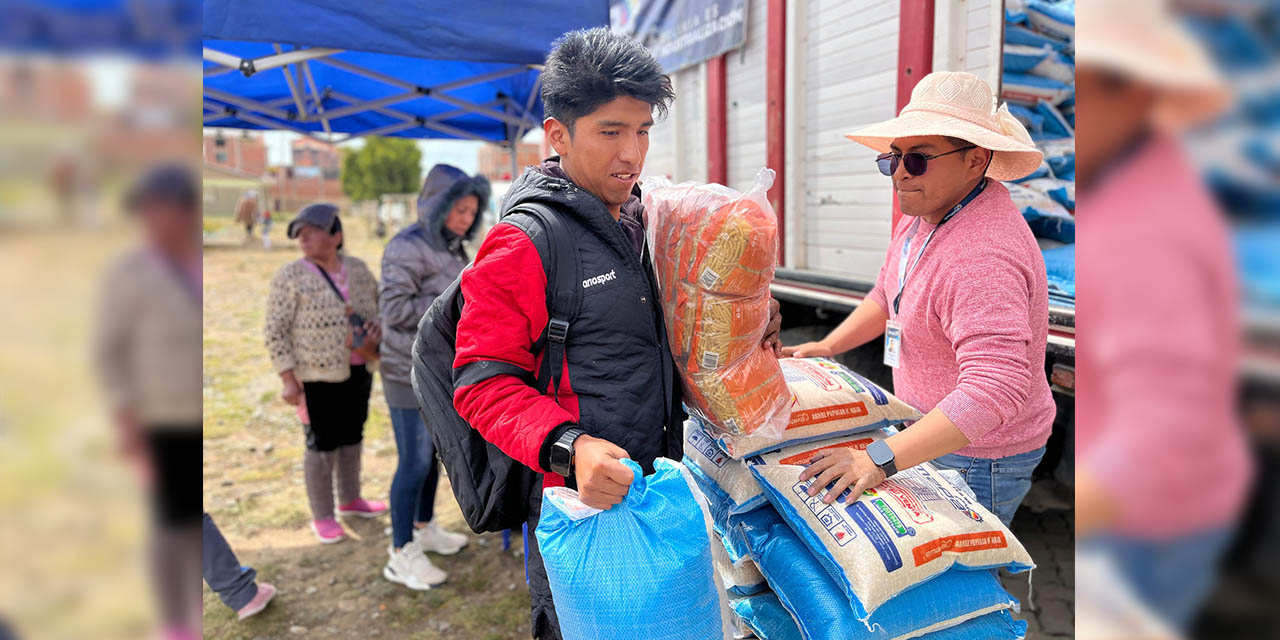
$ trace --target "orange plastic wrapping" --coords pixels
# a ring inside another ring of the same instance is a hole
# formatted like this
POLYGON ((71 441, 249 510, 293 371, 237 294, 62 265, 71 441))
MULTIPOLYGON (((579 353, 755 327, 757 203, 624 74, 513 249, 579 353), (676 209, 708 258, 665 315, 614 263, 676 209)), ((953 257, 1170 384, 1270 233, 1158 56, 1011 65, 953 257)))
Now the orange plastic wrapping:
POLYGON ((659 178, 646 184, 645 207, 652 260, 659 283, 672 354, 684 384, 686 407, 710 426, 718 440, 729 441, 742 436, 779 436, 788 424, 792 399, 776 357, 761 345, 769 318, 769 286, 773 278, 777 253, 777 218, 765 195, 773 180, 775 172, 763 168, 752 188, 743 194, 720 185, 688 183, 673 185, 659 178))

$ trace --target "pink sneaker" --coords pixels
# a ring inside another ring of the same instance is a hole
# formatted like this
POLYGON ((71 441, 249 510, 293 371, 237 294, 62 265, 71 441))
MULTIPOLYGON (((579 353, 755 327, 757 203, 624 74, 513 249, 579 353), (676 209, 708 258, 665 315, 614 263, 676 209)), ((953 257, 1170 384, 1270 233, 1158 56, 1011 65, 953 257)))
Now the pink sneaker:
POLYGON ((263 611, 277 593, 277 589, 272 585, 261 581, 258 585, 257 593, 251 601, 237 611, 239 620, 243 620, 263 611))
POLYGON ((354 516, 361 517, 370 518, 379 516, 387 512, 388 508, 387 504, 383 502, 366 500, 362 498, 358 498, 347 504, 337 507, 337 515, 345 517, 350 517, 354 516))
POLYGON ((319 520, 314 520, 311 524, 313 531, 322 543, 327 544, 332 544, 342 541, 346 536, 345 532, 337 520, 331 517, 319 520))

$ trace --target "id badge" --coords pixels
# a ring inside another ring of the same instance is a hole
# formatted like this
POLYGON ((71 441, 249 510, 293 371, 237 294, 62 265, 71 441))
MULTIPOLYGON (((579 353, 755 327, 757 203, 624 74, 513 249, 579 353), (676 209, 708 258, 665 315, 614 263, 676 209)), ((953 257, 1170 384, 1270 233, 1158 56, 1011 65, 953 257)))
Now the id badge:
POLYGON ((889 319, 886 323, 884 353, 884 365, 895 368, 900 367, 902 342, 902 327, 899 322, 889 319))

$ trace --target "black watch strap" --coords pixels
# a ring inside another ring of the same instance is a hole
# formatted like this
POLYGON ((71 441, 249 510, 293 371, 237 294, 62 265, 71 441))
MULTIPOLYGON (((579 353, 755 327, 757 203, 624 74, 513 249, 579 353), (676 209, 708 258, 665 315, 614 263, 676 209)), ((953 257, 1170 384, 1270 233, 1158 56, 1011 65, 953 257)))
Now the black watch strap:
POLYGON ((566 477, 572 476, 574 471, 574 444, 577 438, 585 433, 581 428, 571 427, 564 431, 552 446, 550 471, 566 477))
POLYGON ((896 465, 896 460, 891 459, 883 464, 879 465, 881 469, 885 474, 886 478, 892 477, 894 475, 898 472, 896 465))

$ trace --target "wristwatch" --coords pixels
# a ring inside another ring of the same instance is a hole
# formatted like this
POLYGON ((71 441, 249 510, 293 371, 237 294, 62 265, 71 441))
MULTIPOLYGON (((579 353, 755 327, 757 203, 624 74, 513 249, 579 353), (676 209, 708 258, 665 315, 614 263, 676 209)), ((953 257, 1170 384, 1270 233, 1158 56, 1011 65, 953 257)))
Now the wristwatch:
POLYGON ((575 458, 574 445, 577 438, 585 433, 582 429, 574 427, 566 430, 552 445, 550 453, 550 467, 551 471, 567 478, 573 475, 575 458))
POLYGON ((883 439, 872 443, 866 447, 866 452, 874 463, 882 470, 887 478, 897 474, 897 470, 894 453, 888 444, 883 439))

